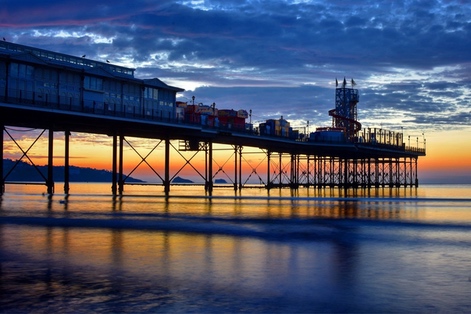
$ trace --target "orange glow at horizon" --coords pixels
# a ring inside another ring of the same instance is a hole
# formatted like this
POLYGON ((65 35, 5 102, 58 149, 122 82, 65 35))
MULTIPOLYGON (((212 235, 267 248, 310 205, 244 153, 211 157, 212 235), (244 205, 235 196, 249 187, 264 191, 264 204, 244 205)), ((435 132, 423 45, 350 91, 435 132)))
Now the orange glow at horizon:
MULTIPOLYGON (((418 164, 419 178, 436 174, 448 176, 471 174, 471 142, 466 137, 468 130, 454 130, 452 131, 435 131, 427 134, 427 156, 419 157, 418 164)), ((123 159, 124 163, 124 173, 128 174, 135 169, 131 176, 139 179, 157 181, 161 180, 153 171, 164 177, 165 157, 163 141, 134 138, 126 138, 130 143, 124 143, 123 159), (153 170, 144 162, 134 149, 152 166, 153 170)), ((70 159, 69 164, 73 166, 93 168, 100 170, 112 171, 112 137, 101 135, 73 133, 70 138, 70 159)), ((186 178, 198 178, 205 175, 205 151, 200 151, 195 155, 194 151, 178 151, 178 141, 172 141, 170 152, 170 177, 178 176, 186 178)), ((212 171, 215 178, 233 179, 235 174, 234 151, 232 146, 214 144, 212 171)), ((261 150, 244 147, 243 151, 242 170, 243 181, 251 174, 251 180, 258 180, 258 175, 264 180, 266 176, 266 156, 261 150), (255 151, 259 154, 246 154, 255 151)), ((48 137, 46 132, 27 153, 36 165, 46 165, 48 152, 48 137)), ((59 166, 64 165, 65 144, 63 134, 56 132, 54 142, 54 165, 59 166)), ((4 136, 4 146, 3 157, 15 160, 20 158, 23 153, 9 137, 4 136)), ((15 139, 24 151, 28 150, 36 138, 27 132, 19 132, 15 139)), ((278 163, 278 158, 275 154, 272 158, 273 163, 278 163)), ((284 160, 283 165, 290 161, 284 160)), ((29 162, 24 157, 22 161, 29 162)), ((276 166, 271 165, 273 171, 276 166)))
POLYGON ((427 156, 419 158, 419 172, 431 172, 447 174, 463 174, 471 172, 471 141, 465 137, 466 132, 462 130, 457 131, 449 131, 435 132, 427 136, 427 156))

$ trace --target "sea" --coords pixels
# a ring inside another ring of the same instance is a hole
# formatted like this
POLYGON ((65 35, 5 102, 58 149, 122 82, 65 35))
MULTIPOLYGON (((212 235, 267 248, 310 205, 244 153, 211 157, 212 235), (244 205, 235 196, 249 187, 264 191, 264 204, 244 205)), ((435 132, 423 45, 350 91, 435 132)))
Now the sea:
MULTIPOLYGON (((422 185, 417 188, 339 189, 300 188, 296 190, 280 189, 218 187, 209 195, 202 186, 172 186, 169 195, 164 193, 161 185, 126 185, 123 195, 113 197, 109 183, 71 183, 70 195, 56 193, 51 197, 45 194, 46 187, 35 185, 8 185, 0 200, 0 313, 471 313, 471 185, 422 185)), ((62 187, 56 182, 56 191, 62 187)))

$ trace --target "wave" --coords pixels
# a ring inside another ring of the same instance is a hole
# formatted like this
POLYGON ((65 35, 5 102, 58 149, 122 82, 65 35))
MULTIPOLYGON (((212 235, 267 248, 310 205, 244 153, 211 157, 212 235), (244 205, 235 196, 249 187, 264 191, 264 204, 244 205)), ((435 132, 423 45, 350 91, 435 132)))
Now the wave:
MULTIPOLYGON (((234 219, 208 218, 196 217, 159 217, 154 215, 153 219, 141 219, 150 215, 142 215, 138 218, 133 219, 129 216, 136 216, 138 214, 120 214, 121 218, 117 216, 105 218, 79 218, 57 217, 32 217, 14 216, 0 217, 0 223, 5 224, 30 225, 49 227, 69 227, 92 228, 101 228, 131 230, 150 231, 169 231, 189 233, 228 235, 250 237, 259 237, 266 238, 274 236, 278 236, 282 233, 289 236, 295 236, 298 234, 307 234, 300 229, 293 226, 302 227, 302 224, 296 223, 287 224, 286 222, 279 221, 269 223, 269 220, 247 219, 240 220, 234 219), (121 219, 125 216, 129 217, 127 219, 121 219), (287 228, 290 224, 291 228, 287 228)), ((308 229, 311 236, 317 236, 321 237, 330 235, 335 231, 333 227, 320 226, 308 229)))
POLYGON ((123 195, 115 198, 117 199, 150 198, 177 199, 193 199, 216 200, 252 200, 275 201, 307 201, 330 202, 334 201, 343 202, 471 202, 471 198, 455 197, 457 198, 449 197, 389 197, 370 197, 366 196, 362 197, 334 196, 330 197, 326 196, 270 196, 272 195, 262 196, 218 195, 170 195, 166 196, 162 195, 152 195, 143 194, 139 195, 123 195))
MULTIPOLYGON (((259 238, 270 240, 340 240, 344 241, 361 240, 386 241, 403 241, 408 238, 407 234, 421 232, 430 233, 436 241, 455 243, 456 241, 460 245, 471 245, 471 241, 459 236, 460 240, 441 238, 437 234, 449 233, 470 234, 471 224, 443 223, 434 223, 407 221, 357 219, 309 218, 245 218, 194 216, 138 213, 82 213, 65 217, 23 216, 13 215, 0 217, 0 224, 9 224, 48 227, 75 228, 97 228, 119 230, 152 231, 188 233, 207 235, 219 235, 240 237, 259 238)), ((412 238, 417 239, 416 235, 412 238)))

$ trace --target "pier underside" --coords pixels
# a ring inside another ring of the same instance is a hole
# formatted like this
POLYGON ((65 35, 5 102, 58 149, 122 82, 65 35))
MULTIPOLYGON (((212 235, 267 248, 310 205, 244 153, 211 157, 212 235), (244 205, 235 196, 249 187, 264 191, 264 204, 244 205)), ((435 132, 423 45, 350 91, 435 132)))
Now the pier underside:
MULTIPOLYGON (((161 185, 165 192, 169 193, 176 177, 190 175, 196 184, 202 184, 210 194, 214 188, 227 187, 237 190, 256 187, 271 189, 276 188, 356 188, 389 187, 418 187, 417 166, 417 156, 403 156, 382 150, 359 151, 358 146, 354 152, 351 147, 344 148, 346 153, 340 153, 336 156, 326 156, 326 148, 316 149, 318 153, 307 154, 305 149, 279 146, 276 150, 269 146, 263 148, 226 143, 224 138, 217 143, 192 139, 150 139, 153 143, 152 148, 143 153, 141 149, 124 135, 114 132, 109 138, 112 177, 110 178, 112 195, 123 195, 125 184, 133 184, 127 181, 138 168, 147 167, 147 171, 154 177, 151 181, 153 185, 161 185), (127 173, 123 172, 126 159, 135 160, 137 155, 139 162, 127 173), (129 154, 135 155, 131 159, 129 154)), ((68 194, 70 190, 69 174, 70 170, 70 139, 74 137, 69 130, 57 132, 50 129, 36 130, 37 137, 29 147, 22 147, 8 127, 4 126, 0 146, 4 146, 5 140, 10 143, 10 147, 15 146, 22 156, 18 161, 24 160, 33 165, 40 174, 49 194, 53 194, 55 190, 53 167, 58 158, 65 158, 60 164, 64 166, 64 194, 68 194), (47 144, 47 173, 41 172, 34 157, 29 157, 29 152, 41 137, 47 144), (60 133, 63 137, 65 151, 58 157, 54 157, 54 133, 60 133)), ((9 181, 9 175, 16 169, 3 169, 3 164, 0 168, 1 184, 1 192, 5 191, 5 185, 13 182, 9 181)), ((333 152, 341 152, 340 148, 335 148, 333 152)))
MULTIPOLYGON (((210 106, 195 101, 194 95, 191 102, 177 101, 177 94, 185 90, 165 84, 158 79, 141 79, 134 77, 135 69, 60 53, 3 41, 0 45, 0 126, 2 133, 0 140, 1 159, 8 158, 13 160, 7 168, 0 162, 0 193, 4 193, 6 184, 21 184, 26 182, 12 182, 13 175, 22 165, 36 176, 28 184, 45 184, 49 195, 54 194, 58 168, 64 181, 64 194, 70 193, 70 160, 83 156, 73 156, 75 139, 81 137, 83 143, 99 146, 100 155, 95 152, 81 166, 91 167, 109 157, 111 190, 113 195, 123 195, 125 186, 140 175, 144 166, 148 184, 161 185, 166 193, 182 178, 189 176, 195 184, 203 184, 209 194, 215 187, 224 186, 238 190, 251 186, 266 188, 333 188, 408 187, 418 186, 417 161, 419 156, 425 156, 425 137, 421 149, 418 136, 415 147, 411 147, 409 135, 406 144, 403 132, 388 131, 381 128, 363 128, 358 119, 357 106, 361 96, 352 78, 350 86, 344 77, 340 87, 336 79, 335 108, 328 111, 332 119, 332 126, 319 126, 315 132, 309 132, 309 120, 304 132, 281 117, 277 119, 270 118, 257 125, 252 124, 252 111, 218 108, 215 102, 210 106)), ((33 178, 27 174, 24 178, 33 178)))

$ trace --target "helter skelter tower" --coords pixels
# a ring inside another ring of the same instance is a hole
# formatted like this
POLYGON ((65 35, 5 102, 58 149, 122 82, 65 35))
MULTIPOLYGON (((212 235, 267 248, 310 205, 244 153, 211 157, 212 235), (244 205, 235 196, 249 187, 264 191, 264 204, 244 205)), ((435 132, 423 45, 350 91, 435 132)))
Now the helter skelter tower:
POLYGON ((340 88, 336 78, 336 96, 335 98, 336 108, 329 111, 329 115, 332 116, 332 126, 335 128, 343 129, 346 135, 347 140, 352 141, 356 141, 357 135, 356 135, 361 129, 361 123, 357 121, 357 104, 359 101, 359 96, 358 89, 354 89, 355 83, 353 79, 351 79, 351 88, 348 88, 346 79, 344 78, 340 88))

